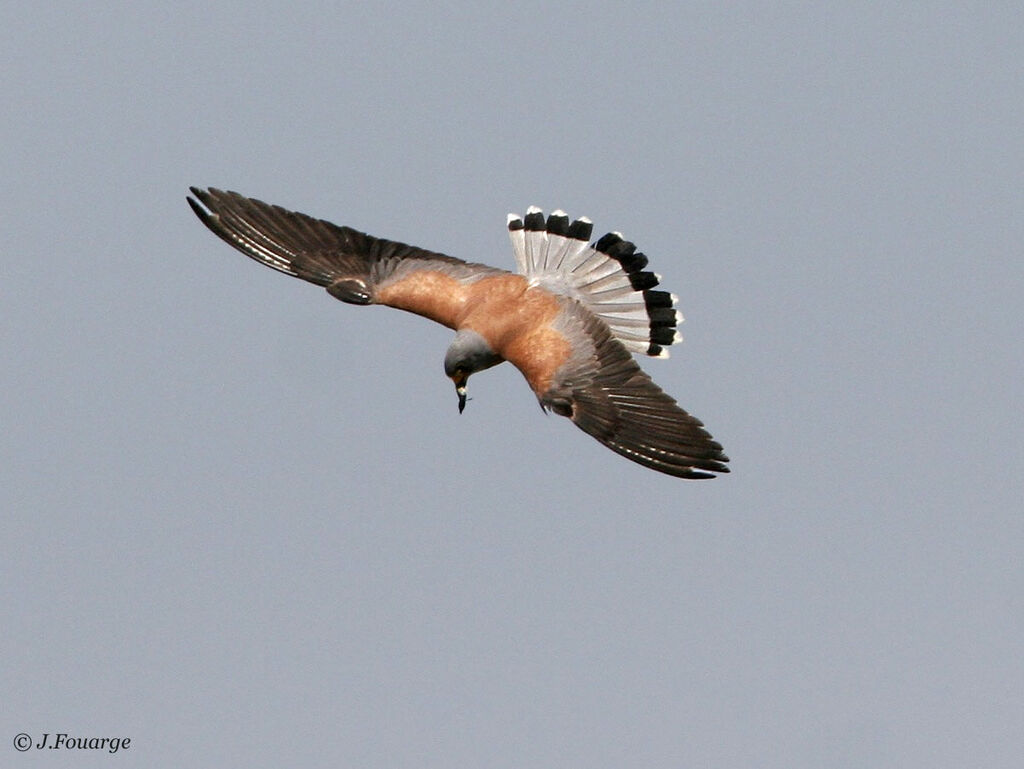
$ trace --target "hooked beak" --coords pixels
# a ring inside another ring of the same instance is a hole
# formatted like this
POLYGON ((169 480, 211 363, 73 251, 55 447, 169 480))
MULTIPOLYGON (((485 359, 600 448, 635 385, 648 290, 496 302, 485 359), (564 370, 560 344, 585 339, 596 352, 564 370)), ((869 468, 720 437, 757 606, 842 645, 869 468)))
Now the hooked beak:
POLYGON ((467 394, 466 383, 469 376, 461 372, 452 377, 455 384, 456 390, 458 397, 458 409, 460 414, 463 413, 467 400, 467 394))

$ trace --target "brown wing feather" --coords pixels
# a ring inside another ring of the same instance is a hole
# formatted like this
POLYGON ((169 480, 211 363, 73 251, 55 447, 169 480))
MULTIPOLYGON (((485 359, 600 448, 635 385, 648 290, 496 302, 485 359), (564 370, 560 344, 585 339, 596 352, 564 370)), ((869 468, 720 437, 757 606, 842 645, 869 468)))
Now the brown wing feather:
POLYGON ((728 458, 704 428, 702 422, 685 411, 644 373, 624 346, 614 338, 606 325, 574 301, 566 310, 569 315, 567 336, 572 339, 577 353, 558 373, 555 383, 541 399, 542 404, 571 419, 580 428, 617 453, 650 468, 681 478, 710 478, 712 473, 728 473, 728 458))
POLYGON ((354 304, 384 304, 413 312, 452 327, 464 301, 466 288, 482 276, 500 274, 504 271, 397 242, 373 237, 348 227, 340 226, 235 193, 215 189, 203 190, 193 187, 188 202, 201 221, 216 235, 244 254, 274 269, 324 287, 336 298, 354 304))

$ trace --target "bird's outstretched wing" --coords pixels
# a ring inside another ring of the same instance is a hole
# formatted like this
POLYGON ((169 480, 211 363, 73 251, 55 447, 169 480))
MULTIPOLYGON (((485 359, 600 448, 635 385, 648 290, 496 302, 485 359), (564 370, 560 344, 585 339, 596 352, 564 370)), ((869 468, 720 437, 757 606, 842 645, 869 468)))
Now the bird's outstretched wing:
POLYGON ((464 261, 416 247, 370 236, 348 227, 340 226, 235 193, 214 189, 204 190, 193 187, 188 202, 198 217, 213 233, 244 254, 274 269, 324 287, 336 298, 352 304, 382 304, 414 312, 453 328, 464 307, 469 287, 483 277, 508 274, 493 267, 464 261))
POLYGON ((681 478, 710 478, 712 473, 729 473, 722 447, 703 427, 702 422, 685 411, 644 373, 620 341, 614 338, 607 325, 577 301, 567 299, 558 325, 573 349, 573 355, 556 373, 550 386, 540 397, 542 405, 570 419, 580 428, 617 453, 647 467, 681 478))

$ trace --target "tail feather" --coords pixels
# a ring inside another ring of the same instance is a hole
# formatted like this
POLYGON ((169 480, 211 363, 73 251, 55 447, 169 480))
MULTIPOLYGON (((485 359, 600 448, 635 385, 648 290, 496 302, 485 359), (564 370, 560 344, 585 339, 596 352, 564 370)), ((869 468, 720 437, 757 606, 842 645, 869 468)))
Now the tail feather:
POLYGON ((576 299, 603 320, 612 332, 631 352, 658 357, 669 357, 666 347, 683 339, 674 328, 684 319, 675 309, 676 296, 654 288, 660 284, 660 276, 646 269, 649 259, 618 232, 609 233, 588 245, 594 227, 588 218, 571 221, 563 211, 557 210, 545 218, 539 207, 530 207, 525 217, 509 214, 508 227, 518 271, 533 284, 576 299))

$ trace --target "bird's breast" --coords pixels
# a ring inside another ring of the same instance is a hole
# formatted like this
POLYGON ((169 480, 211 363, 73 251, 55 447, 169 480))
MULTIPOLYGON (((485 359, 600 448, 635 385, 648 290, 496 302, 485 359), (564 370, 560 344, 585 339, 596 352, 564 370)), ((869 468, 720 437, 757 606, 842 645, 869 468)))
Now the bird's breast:
POLYGON ((564 335, 553 327, 553 322, 563 309, 558 297, 545 289, 529 286, 523 276, 511 274, 484 278, 470 285, 466 313, 457 327, 471 329, 480 334, 497 354, 519 368, 536 394, 540 396, 549 389, 555 373, 571 354, 571 345, 564 335))

